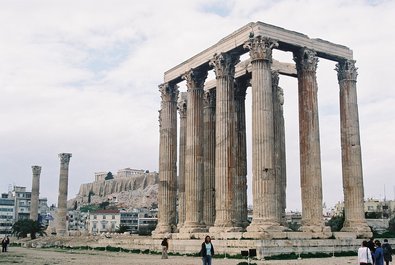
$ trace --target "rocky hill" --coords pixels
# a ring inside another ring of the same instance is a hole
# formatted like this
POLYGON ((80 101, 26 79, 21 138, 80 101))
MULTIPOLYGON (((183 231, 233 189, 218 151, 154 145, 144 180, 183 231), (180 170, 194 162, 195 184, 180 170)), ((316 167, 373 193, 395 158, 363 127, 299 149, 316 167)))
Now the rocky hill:
POLYGON ((81 184, 79 192, 75 198, 68 201, 69 208, 73 208, 76 201, 79 206, 89 204, 98 204, 107 201, 112 205, 116 206, 119 208, 124 208, 128 209, 145 207, 150 208, 153 204, 157 204, 157 200, 159 180, 159 174, 155 172, 153 173, 144 173, 128 177, 123 177, 107 180, 95 181, 91 183, 81 184))

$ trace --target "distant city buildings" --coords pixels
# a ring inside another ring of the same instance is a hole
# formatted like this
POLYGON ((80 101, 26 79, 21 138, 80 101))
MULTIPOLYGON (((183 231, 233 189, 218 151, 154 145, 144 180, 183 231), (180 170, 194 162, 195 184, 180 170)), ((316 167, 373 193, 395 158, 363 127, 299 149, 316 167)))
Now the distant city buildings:
MULTIPOLYGON (((11 234, 11 230, 12 226, 16 221, 25 219, 29 219, 30 215, 31 191, 26 191, 26 187, 20 186, 13 186, 12 190, 7 193, 2 193, 0 201, 0 236, 7 235, 11 234)), ((45 225, 49 224, 48 223, 48 219, 46 217, 49 211, 49 208, 47 204, 47 198, 40 198, 39 203, 38 212, 39 216, 38 220, 45 225)))
POLYGON ((145 208, 141 208, 139 209, 133 209, 132 211, 118 210, 99 210, 89 213, 87 219, 87 231, 91 234, 95 234, 111 232, 117 232, 122 226, 128 233, 138 233, 144 230, 153 230, 157 223, 157 209, 150 210, 145 208))

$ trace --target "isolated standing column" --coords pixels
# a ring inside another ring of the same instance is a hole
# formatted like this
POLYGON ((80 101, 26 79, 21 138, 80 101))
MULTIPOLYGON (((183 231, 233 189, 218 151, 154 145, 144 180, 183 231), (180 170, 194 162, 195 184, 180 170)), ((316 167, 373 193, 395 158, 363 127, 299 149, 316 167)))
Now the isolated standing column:
POLYGON ((39 198, 40 178, 41 170, 41 166, 32 166, 32 173, 33 171, 32 182, 31 200, 30 209, 30 219, 34 221, 38 221, 38 210, 39 198))
POLYGON ((59 153, 60 163, 60 168, 59 189, 58 202, 57 217, 57 221, 56 232, 58 236, 63 236, 67 235, 66 225, 67 209, 67 205, 68 183, 68 177, 69 165, 70 159, 72 155, 71 153, 59 153))

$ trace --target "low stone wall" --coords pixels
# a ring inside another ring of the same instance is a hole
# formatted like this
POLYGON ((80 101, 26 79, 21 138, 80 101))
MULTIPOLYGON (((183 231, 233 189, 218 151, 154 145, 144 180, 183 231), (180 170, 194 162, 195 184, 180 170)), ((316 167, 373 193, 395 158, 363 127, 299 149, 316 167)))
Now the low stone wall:
MULTIPOLYGON (((362 239, 347 238, 328 239, 275 239, 269 240, 235 239, 216 239, 212 240, 216 254, 236 255, 240 254, 242 250, 256 249, 258 258, 261 259, 268 256, 294 253, 298 254, 317 253, 328 253, 328 254, 351 251, 357 251, 361 243, 362 239)), ((150 237, 143 237, 132 235, 102 235, 100 236, 60 237, 51 236, 39 238, 35 240, 19 240, 22 245, 28 247, 45 247, 68 246, 72 247, 87 246, 92 248, 109 246, 132 250, 139 249, 143 251, 145 250, 161 252, 161 239, 154 239, 150 237)), ((197 254, 200 250, 202 239, 169 239, 169 252, 189 254, 197 254)), ((395 240, 390 239, 390 244, 395 244, 395 240)))

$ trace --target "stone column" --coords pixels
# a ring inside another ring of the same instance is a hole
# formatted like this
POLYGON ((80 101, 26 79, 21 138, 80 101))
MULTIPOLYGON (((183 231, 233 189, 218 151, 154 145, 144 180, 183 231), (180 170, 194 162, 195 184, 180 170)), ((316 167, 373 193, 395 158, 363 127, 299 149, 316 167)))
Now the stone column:
POLYGON ((250 78, 244 77, 238 78, 235 82, 235 117, 236 137, 236 141, 235 145, 236 149, 236 160, 235 162, 236 172, 235 193, 236 191, 235 200, 235 215, 236 225, 245 228, 249 223, 247 219, 248 215, 247 202, 247 158, 246 135, 246 128, 245 105, 246 92, 247 88, 250 84, 250 78))
POLYGON ((235 66, 239 61, 239 55, 228 53, 215 54, 210 63, 214 68, 216 76, 216 144, 215 155, 216 161, 215 165, 216 205, 216 217, 214 225, 209 232, 225 232, 236 231, 235 216, 235 188, 234 186, 236 177, 235 166, 235 145, 236 141, 235 120, 234 80, 235 66))
POLYGON ((164 83, 159 86, 159 90, 161 93, 161 108, 159 113, 160 131, 159 169, 159 179, 160 179, 158 195, 158 201, 159 213, 158 224, 154 232, 155 235, 159 236, 162 234, 174 232, 176 225, 176 212, 177 170, 177 110, 178 88, 175 84, 164 83))
POLYGON ((68 183, 68 177, 69 165, 70 159, 72 155, 71 153, 59 153, 60 163, 60 169, 59 188, 58 203, 56 228, 56 232, 58 236, 67 236, 66 216, 67 218, 67 205, 68 183))
POLYGON ((31 200, 30 209, 30 219, 37 222, 38 218, 39 196, 40 181, 41 167, 39 166, 32 166, 32 173, 33 171, 32 182, 31 200))
POLYGON ((274 144, 275 154, 274 159, 276 180, 277 210, 279 220, 282 225, 286 225, 285 215, 286 203, 286 164, 285 141, 285 131, 283 110, 284 98, 284 94, 282 88, 278 86, 279 80, 279 75, 278 71, 272 71, 273 104, 274 122, 274 144))
POLYGON ((318 60, 315 51, 303 48, 293 54, 296 64, 298 79, 299 113, 300 157, 300 171, 301 183, 302 205, 302 226, 300 229, 305 232, 311 232, 316 234, 315 237, 325 237, 331 234, 319 234, 330 231, 329 227, 324 227, 322 207, 323 203, 322 194, 322 185, 321 166, 320 149, 319 124, 317 94, 318 88, 316 78, 316 72, 318 60))
POLYGON ((184 226, 180 229, 180 233, 185 233, 202 232, 206 231, 205 227, 202 223, 203 214, 202 210, 203 202, 203 119, 203 89, 205 80, 207 76, 207 70, 201 69, 191 69, 182 76, 187 82, 188 103, 187 116, 187 128, 185 174, 185 192, 186 210, 184 226))
POLYGON ((269 38, 258 36, 246 42, 244 47, 249 48, 252 67, 252 78, 251 82, 252 88, 252 143, 253 199, 253 219, 245 234, 246 237, 253 237, 260 238, 273 235, 271 233, 278 232, 275 236, 282 237, 286 237, 279 232, 285 229, 281 226, 278 217, 276 199, 276 180, 274 160, 274 133, 273 110, 272 81, 271 67, 272 61, 272 49, 278 45, 277 42, 269 38))
POLYGON ((342 169, 344 198, 345 220, 342 231, 351 232, 356 232, 359 237, 371 237, 372 233, 365 219, 364 212, 364 194, 362 164, 358 110, 356 84, 357 78, 357 70, 354 59, 340 62, 335 66, 338 73, 338 78, 340 89, 340 111, 341 133, 342 169))
POLYGON ((181 92, 178 104, 178 108, 180 120, 180 126, 179 149, 179 165, 178 188, 178 228, 182 227, 185 221, 185 163, 186 143, 186 139, 187 105, 187 92, 181 92))
POLYGON ((215 201, 215 158, 216 134, 215 123, 216 107, 215 103, 216 99, 216 92, 215 88, 205 92, 204 97, 204 108, 203 112, 204 132, 203 150, 204 168, 204 179, 203 184, 204 188, 203 195, 203 221, 205 225, 209 227, 214 224, 216 214, 215 201))

